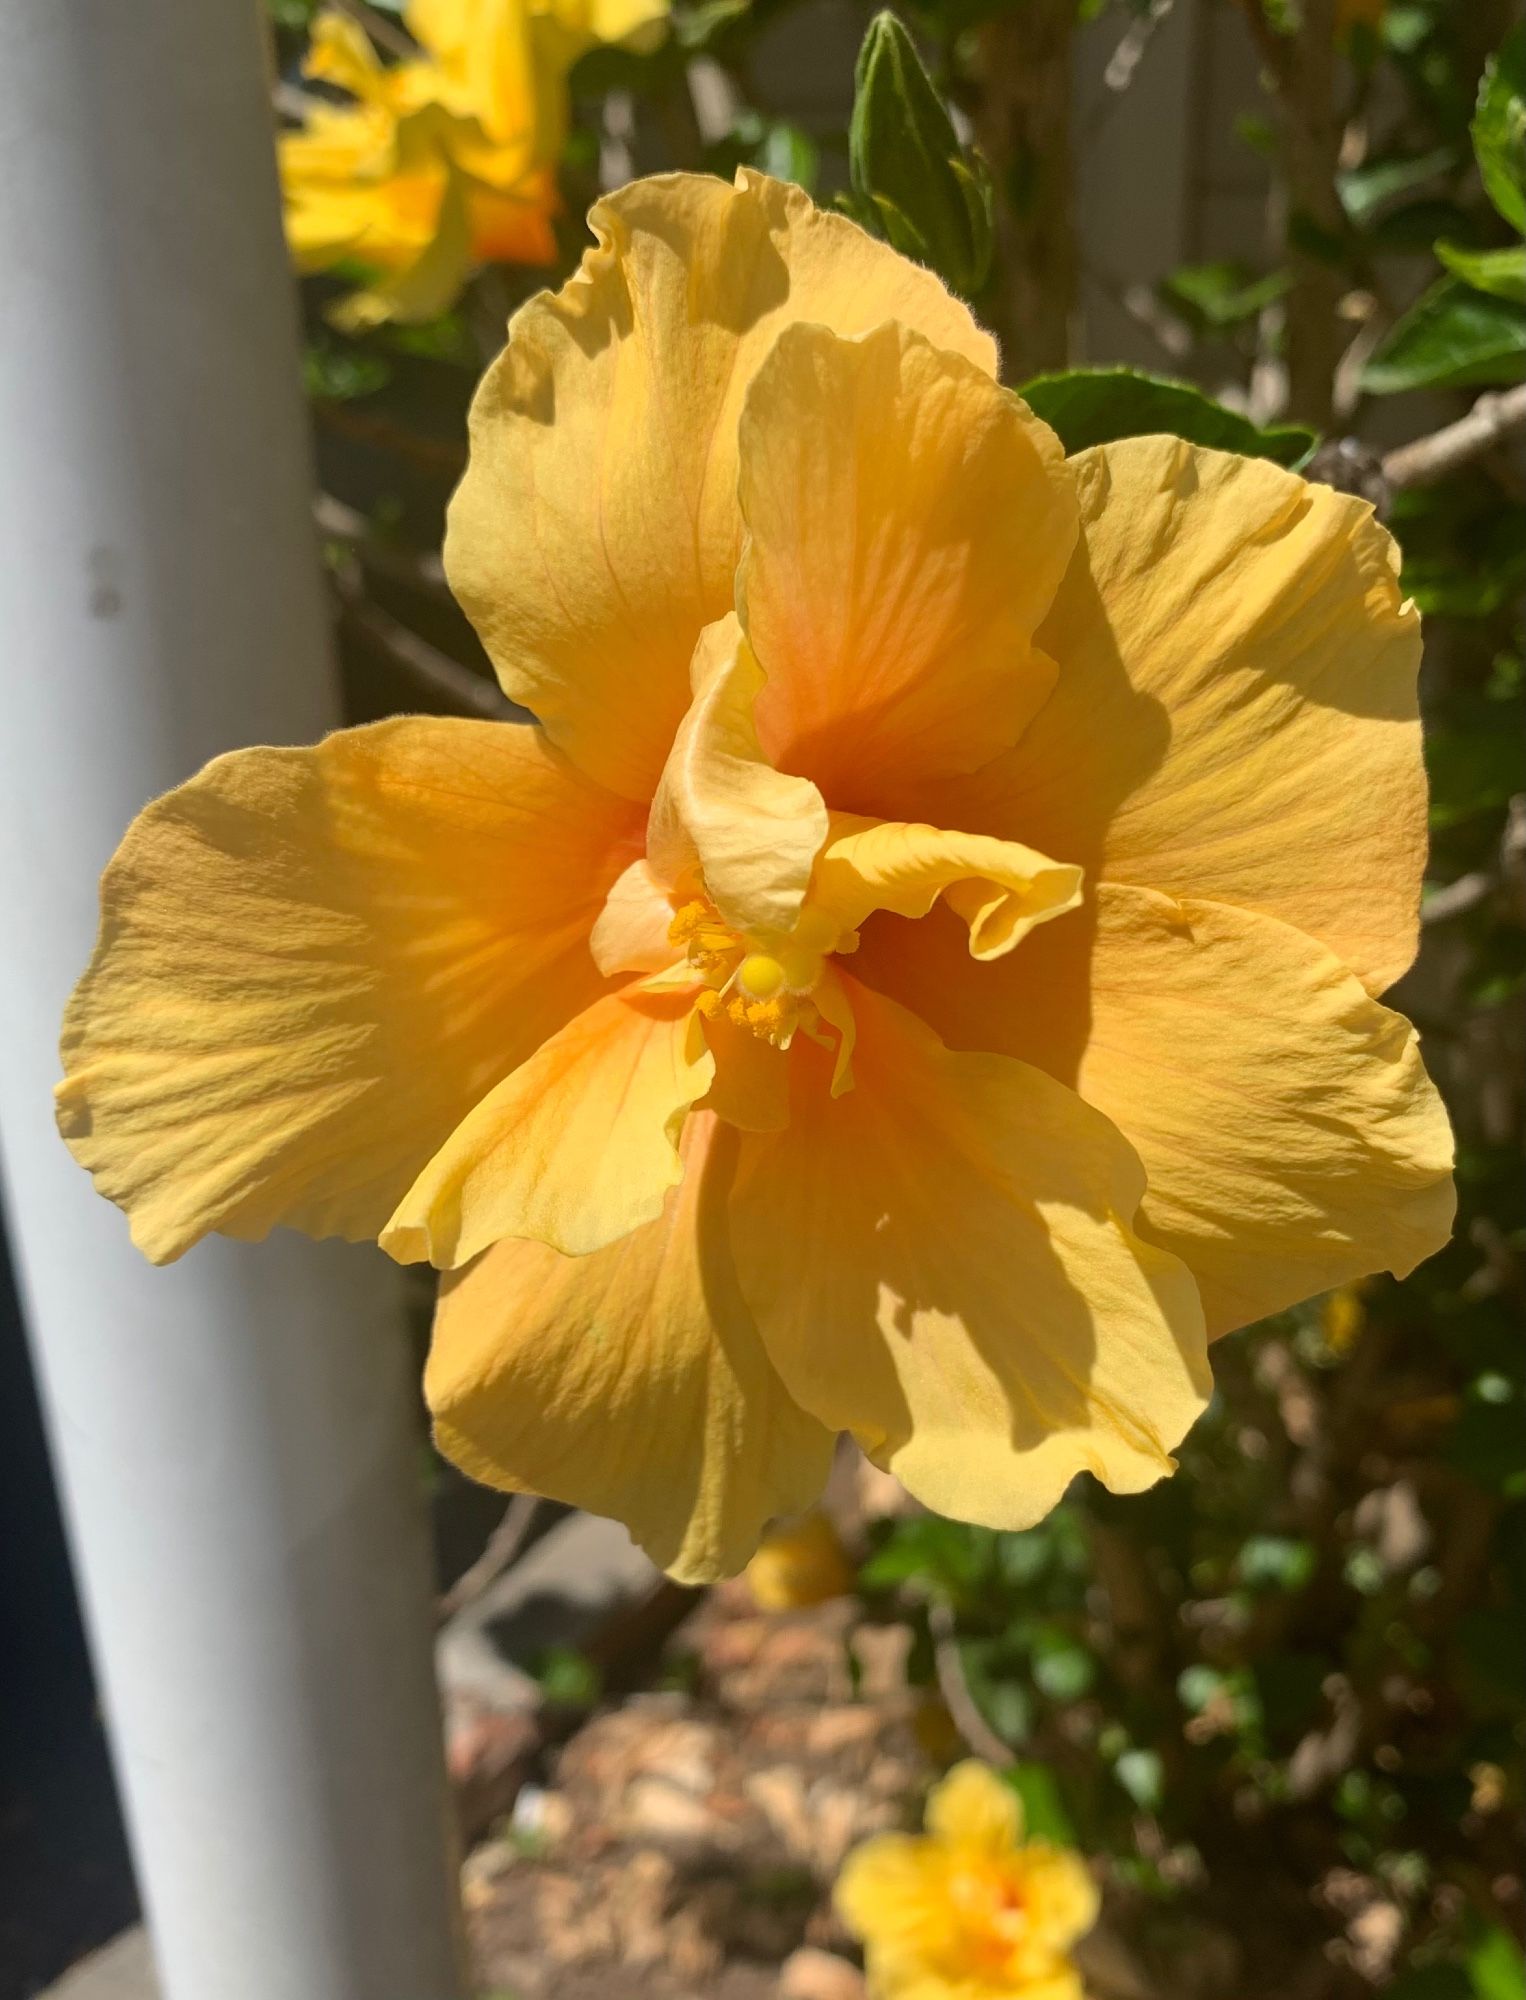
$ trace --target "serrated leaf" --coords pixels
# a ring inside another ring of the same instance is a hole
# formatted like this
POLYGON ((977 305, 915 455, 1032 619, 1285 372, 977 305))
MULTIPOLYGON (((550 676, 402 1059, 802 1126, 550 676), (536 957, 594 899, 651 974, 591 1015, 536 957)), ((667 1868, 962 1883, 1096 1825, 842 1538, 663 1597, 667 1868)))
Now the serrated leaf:
POLYGON ((1485 189, 1498 212, 1517 232, 1526 233, 1526 24, 1515 27, 1485 68, 1471 129, 1474 147, 1485 189))
POLYGON ((1187 384, 1124 368, 1091 370, 1082 369, 1035 377, 1017 391, 1037 414, 1056 431, 1068 453, 1135 435, 1172 434, 1192 443, 1296 467, 1304 462, 1317 444, 1316 433, 1301 426, 1283 425, 1261 428, 1187 384))
POLYGON ((1518 382, 1526 359, 1526 307, 1472 289, 1450 275, 1431 288, 1393 327, 1371 357, 1362 375, 1362 387, 1371 394, 1388 395, 1421 388, 1480 387, 1518 382))

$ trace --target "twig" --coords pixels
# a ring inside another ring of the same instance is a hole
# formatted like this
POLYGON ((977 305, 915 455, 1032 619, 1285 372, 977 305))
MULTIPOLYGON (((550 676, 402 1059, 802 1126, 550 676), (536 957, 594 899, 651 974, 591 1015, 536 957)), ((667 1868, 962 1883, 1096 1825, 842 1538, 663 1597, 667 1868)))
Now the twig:
POLYGON ((331 571, 347 623, 386 656, 390 663, 454 712, 493 721, 524 720, 524 713, 492 682, 429 643, 366 596, 355 564, 340 564, 331 571))
POLYGON ((992 1729, 981 1712, 966 1680, 950 1607, 940 1602, 929 1606, 929 1626, 934 1642, 934 1667, 939 1690, 952 1721, 970 1749, 986 1761, 1000 1768, 1012 1764, 1012 1748, 992 1729))
POLYGON ((1383 472, 1391 488, 1396 490, 1433 484, 1478 459, 1507 438, 1526 429, 1526 384, 1502 392, 1482 395, 1466 416, 1430 435, 1388 452, 1383 459, 1383 472))
POLYGON ((396 454, 410 460, 433 475, 457 478, 466 466, 466 451, 461 444, 423 437, 382 415, 357 408, 348 401, 320 398, 311 403, 315 420, 338 434, 359 443, 396 454))
POLYGON ((315 100, 298 86, 279 78, 271 87, 272 105, 278 114, 298 124, 305 124, 315 100))
POLYGON ((1487 899, 1497 885, 1494 877, 1485 871, 1472 871, 1430 894, 1422 901, 1421 924, 1429 925, 1447 921, 1471 911, 1487 899))
POLYGON ((365 566, 379 575, 433 596, 450 598, 443 565, 438 555, 402 548, 377 534, 367 516, 332 495, 322 493, 314 496, 313 517, 322 537, 349 545, 365 566))
POLYGON ((489 1537, 480 1555, 439 1598, 436 1609, 438 1623, 442 1625, 463 1608, 476 1600, 520 1555, 528 1543, 543 1504, 539 1496, 529 1493, 517 1493, 511 1498, 500 1521, 489 1537))
MULTIPOLYGON (((1175 0, 1149 0, 1146 11, 1136 18, 1116 47, 1103 72, 1103 83, 1108 92, 1115 96, 1127 90, 1158 28, 1172 9, 1175 0)), ((1088 124, 1088 137, 1096 129, 1096 117, 1088 124)))
POLYGON ((1263 0, 1240 0, 1241 11, 1245 18, 1260 59, 1280 89, 1286 84, 1291 70, 1292 56, 1288 41, 1274 29, 1266 13, 1263 0))
POLYGON ((418 59, 419 49, 409 36, 391 20, 361 0, 333 0, 333 4, 365 30, 373 42, 401 60, 409 61, 418 59))

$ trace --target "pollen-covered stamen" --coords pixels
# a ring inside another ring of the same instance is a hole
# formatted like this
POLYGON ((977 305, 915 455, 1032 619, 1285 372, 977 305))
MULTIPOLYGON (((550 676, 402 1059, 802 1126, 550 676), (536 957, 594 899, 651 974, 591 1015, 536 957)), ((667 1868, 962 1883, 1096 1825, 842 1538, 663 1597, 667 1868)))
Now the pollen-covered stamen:
MULTIPOLYGON (((708 899, 698 898, 679 906, 669 927, 669 941, 684 950, 688 963, 707 987, 696 999, 696 1010, 707 1020, 724 1015, 731 1023, 780 1048, 787 1048, 797 1031, 814 1032, 821 1016, 809 997, 820 981, 828 952, 840 948, 838 927, 820 911, 807 909, 787 939, 762 942, 729 929, 708 899)), ((855 935, 841 941, 848 950, 858 943, 855 935)))
POLYGON ((675 913, 667 934, 672 944, 684 949, 689 963, 708 983, 721 984, 730 977, 744 949, 741 939, 722 922, 713 905, 704 899, 695 899, 681 906, 675 913))

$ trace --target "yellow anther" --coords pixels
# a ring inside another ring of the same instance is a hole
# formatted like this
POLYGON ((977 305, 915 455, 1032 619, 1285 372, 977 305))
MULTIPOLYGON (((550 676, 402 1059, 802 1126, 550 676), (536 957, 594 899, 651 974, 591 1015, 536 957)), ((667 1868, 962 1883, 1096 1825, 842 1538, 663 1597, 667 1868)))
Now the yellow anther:
POLYGON ((683 905, 675 912, 668 930, 668 941, 676 946, 685 946, 711 918, 713 914, 705 902, 696 900, 683 905))
POLYGON ((754 953, 743 959, 737 973, 737 982, 740 989, 753 1000, 769 1001, 789 982, 784 965, 777 959, 766 954, 754 953))
POLYGON ((721 995, 713 989, 705 989, 697 997, 695 1003, 696 1011, 705 1019, 714 1019, 722 1013, 724 1005, 721 995))

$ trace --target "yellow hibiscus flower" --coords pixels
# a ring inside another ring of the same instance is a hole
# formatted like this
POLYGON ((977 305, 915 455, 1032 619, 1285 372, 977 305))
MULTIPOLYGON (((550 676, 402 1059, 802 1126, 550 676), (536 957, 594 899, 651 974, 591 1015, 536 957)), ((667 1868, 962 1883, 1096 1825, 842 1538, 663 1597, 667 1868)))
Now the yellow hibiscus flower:
POLYGON ((1023 1841, 1020 1801, 985 1765, 970 1760, 956 1766, 928 1797, 924 1837, 885 1835, 870 1839, 848 1855, 836 1887, 836 1903, 845 1923, 864 1946, 872 2000, 1082 2000, 1083 1988, 1068 1951, 1095 1924, 1100 1900, 1091 1877, 1075 1853, 1042 1841, 1023 1841))
POLYGON ((597 40, 638 44, 661 32, 668 0, 412 0, 403 15, 421 50, 419 58, 385 66, 361 26, 338 10, 317 17, 304 73, 348 93, 351 103, 308 100, 302 125, 277 139, 288 239, 299 267, 312 272, 349 260, 376 270, 379 279, 342 302, 333 316, 354 330, 387 319, 421 321, 448 308, 472 266, 493 261, 545 265, 556 258, 555 218, 560 209, 554 169, 566 132, 568 70, 597 40))
POLYGON ((744 1573, 755 1603, 764 1611, 783 1611, 816 1606, 852 1591, 855 1574, 832 1522, 820 1509, 812 1509, 798 1521, 780 1525, 764 1535, 744 1573))
POLYGON ((425 1386, 442 1447, 473 1475, 617 1515, 676 1576, 703 1579, 743 1565, 765 1521, 811 1504, 844 1429, 931 1508, 995 1526, 1033 1523, 1082 1469, 1127 1493, 1156 1482, 1211 1389, 1205 1337, 1439 1246, 1450 1228, 1449 1131, 1406 1022, 1373 999, 1412 956, 1426 820, 1415 701, 1418 621, 1396 589, 1394 548, 1365 505, 1275 467, 1154 436, 1064 456, 1053 434, 997 380, 993 343, 936 279, 793 189, 743 169, 735 186, 683 174, 636 183, 594 207, 596 244, 563 291, 527 303, 475 401, 470 467, 450 511, 446 565, 506 687, 539 727, 411 717, 223 758, 140 815, 104 879, 101 941, 65 1021, 61 1129, 152 1259, 174 1259, 207 1231, 259 1238, 275 1223, 364 1238, 447 1271, 425 1386))

